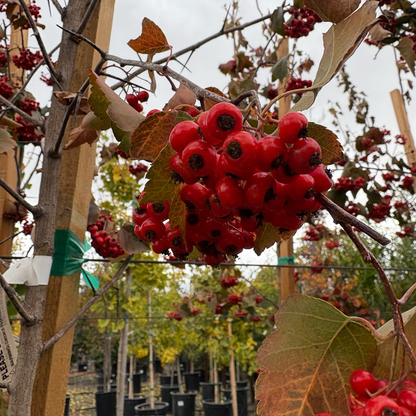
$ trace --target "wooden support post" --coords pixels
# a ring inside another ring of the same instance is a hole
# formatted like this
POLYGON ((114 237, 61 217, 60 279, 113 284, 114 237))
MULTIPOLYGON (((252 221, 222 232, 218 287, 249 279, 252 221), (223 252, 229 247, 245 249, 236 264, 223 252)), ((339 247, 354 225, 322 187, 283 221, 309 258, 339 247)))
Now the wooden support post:
POLYGON ((233 416, 238 416, 238 409, 237 394, 236 379, 235 366, 234 351, 232 341, 232 320, 230 317, 228 320, 228 324, 229 348, 230 358, 229 362, 230 380, 232 403, 233 416))
MULTIPOLYGON (((296 287, 294 277, 294 268, 281 268, 279 271, 280 280, 279 284, 280 292, 280 304, 289 296, 296 292, 296 287)), ((279 258, 289 258, 293 256, 293 238, 281 242, 277 249, 277 254, 279 258)), ((291 101, 291 97, 290 95, 280 100, 278 108, 279 120, 290 110, 291 101)), ((282 41, 277 52, 279 59, 289 54, 289 43, 287 38, 282 40, 282 41)), ((280 85, 278 90, 279 94, 285 91, 287 80, 286 77, 280 85)))
MULTIPOLYGON (((91 187, 94 171, 96 151, 95 146, 83 146, 63 152, 56 220, 56 228, 71 230, 83 241, 85 236, 89 206, 91 198, 91 187)), ((32 416, 63 416, 70 364, 74 329, 73 327, 60 341, 42 355, 38 367, 33 391, 32 410, 32 416)), ((56 333, 77 311, 78 303, 79 271, 69 276, 51 276, 48 284, 42 338, 46 340, 56 333)), ((114 4, 115 0, 101 0, 96 9, 83 34, 103 49, 108 51, 112 23, 114 4)), ((98 61, 97 56, 93 48, 85 43, 81 43, 78 48, 76 61, 69 91, 76 92, 80 88, 88 75, 88 69, 93 68, 98 61)), ((68 139, 68 132, 74 126, 71 119, 68 124, 68 130, 64 139, 64 145, 68 139)))
MULTIPOLYGON (((406 142, 404 146, 407 159, 408 163, 411 167, 416 167, 416 150, 408 119, 406 110, 403 98, 399 90, 397 88, 390 93, 396 117, 399 127, 400 133, 406 138, 406 142)), ((416 178, 414 184, 414 189, 416 193, 416 178)))
POLYGON ((155 378, 154 370, 154 366, 153 343, 153 338, 151 318, 152 317, 151 298, 151 293, 149 290, 148 295, 148 314, 149 322, 148 320, 149 326, 149 363, 150 385, 150 391, 149 398, 150 408, 153 409, 155 401, 154 400, 155 378))

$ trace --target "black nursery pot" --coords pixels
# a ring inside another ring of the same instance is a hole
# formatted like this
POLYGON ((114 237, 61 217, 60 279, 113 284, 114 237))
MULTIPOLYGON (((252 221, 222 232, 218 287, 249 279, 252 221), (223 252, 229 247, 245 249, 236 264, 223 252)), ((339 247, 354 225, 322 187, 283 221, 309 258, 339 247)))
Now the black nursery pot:
POLYGON ((64 412, 64 416, 69 416, 70 406, 70 397, 72 396, 67 394, 66 396, 64 412))
POLYGON ((155 406, 152 410, 150 407, 150 403, 145 403, 137 405, 134 407, 137 416, 163 416, 167 414, 167 411, 169 404, 165 402, 155 402, 154 404, 155 406))
POLYGON ((168 405, 167 413, 171 413, 172 409, 172 399, 171 392, 178 392, 179 390, 179 385, 175 385, 171 386, 170 384, 166 385, 162 385, 160 386, 161 396, 161 401, 169 404, 168 405))
POLYGON ((116 412, 116 391, 109 392, 95 392, 96 408, 96 416, 114 416, 116 412))
POLYGON ((185 382, 186 390, 195 390, 199 392, 200 373, 199 372, 196 372, 192 373, 184 373, 185 382))
POLYGON ((172 412, 173 416, 195 416, 195 398, 198 392, 195 390, 192 391, 187 391, 184 393, 175 392, 171 392, 172 400, 172 412))
POLYGON ((141 375, 140 373, 136 373, 134 374, 133 375, 133 390, 134 394, 136 394, 140 393, 141 389, 141 375))
POLYGON ((135 407, 138 405, 145 403, 147 399, 147 396, 136 396, 138 397, 131 398, 125 397, 124 404, 124 416, 135 416, 135 407))
MULTIPOLYGON (((171 385, 172 377, 169 375, 160 375, 159 384, 162 385, 171 385)), ((173 376, 173 381, 172 385, 177 385, 178 383, 178 376, 176 375, 173 376)))
MULTIPOLYGON (((238 412, 238 416, 247 416, 248 412, 247 393, 249 389, 248 387, 239 387, 241 388, 237 388, 237 400, 238 412)), ((222 391, 226 400, 232 400, 232 398, 231 389, 224 389, 223 387, 222 391)))
POLYGON ((205 416, 232 416, 232 404, 231 400, 227 400, 222 403, 215 403, 214 400, 204 400, 202 401, 204 413, 205 416))
POLYGON ((200 382, 200 386, 202 387, 202 400, 214 400, 215 396, 214 397, 215 393, 214 390, 215 384, 213 383, 200 382))

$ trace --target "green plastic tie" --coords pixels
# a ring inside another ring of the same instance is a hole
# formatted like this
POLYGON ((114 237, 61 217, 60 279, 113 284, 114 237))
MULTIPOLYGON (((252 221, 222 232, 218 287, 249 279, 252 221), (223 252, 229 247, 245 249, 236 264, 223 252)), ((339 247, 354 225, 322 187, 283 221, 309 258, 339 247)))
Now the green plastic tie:
POLYGON ((81 269, 83 277, 87 285, 94 290, 97 290, 99 286, 99 282, 97 278, 81 267, 87 260, 83 258, 84 252, 89 250, 91 247, 88 242, 82 243, 75 233, 70 230, 57 229, 55 232, 53 261, 51 271, 51 276, 63 276, 70 275, 81 269))
POLYGON ((290 256, 292 257, 282 257, 278 259, 278 265, 290 264, 294 264, 294 256, 290 256))

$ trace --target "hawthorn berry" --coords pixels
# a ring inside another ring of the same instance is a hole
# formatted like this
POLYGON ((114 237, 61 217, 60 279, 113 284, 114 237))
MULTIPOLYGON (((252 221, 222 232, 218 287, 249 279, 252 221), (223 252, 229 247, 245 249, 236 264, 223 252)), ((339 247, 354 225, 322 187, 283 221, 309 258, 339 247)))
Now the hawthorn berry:
POLYGON ((363 412, 363 416, 400 416, 400 405, 390 398, 385 396, 381 395, 372 398, 368 400, 365 407, 363 412))
POLYGON ((254 137, 254 136, 249 133, 243 131, 239 131, 231 134, 227 137, 223 144, 223 151, 226 159, 231 166, 238 164, 243 169, 249 168, 250 165, 256 166, 257 152, 257 142, 254 137))
POLYGON ((141 91, 137 93, 136 96, 138 100, 138 101, 143 102, 147 102, 149 98, 149 93, 146 91, 141 91))
POLYGON ((416 391, 410 390, 405 388, 401 390, 401 391, 397 398, 397 404, 408 409, 414 414, 416 414, 416 391))
POLYGON ((209 190, 203 185, 199 183, 191 184, 184 185, 180 192, 180 198, 186 205, 189 210, 196 209, 194 208, 201 209, 205 209, 206 205, 209 195, 209 190))
POLYGON ((258 142, 257 149, 257 162, 256 167, 262 171, 269 172, 273 169, 277 169, 284 164, 287 157, 288 150, 286 144, 280 138, 273 136, 265 136, 258 142))
POLYGON ((202 177, 206 176, 210 174, 215 170, 217 158, 216 153, 213 147, 208 143, 201 141, 192 141, 185 147, 182 153, 182 162, 184 166, 190 169, 196 177, 202 177))
POLYGON ((205 125, 203 131, 204 136, 213 137, 223 142, 229 134, 234 132, 241 131, 243 122, 241 111, 236 106, 230 103, 218 103, 209 110, 205 125))
POLYGON ((150 217, 141 224, 140 229, 141 240, 148 242, 158 240, 164 236, 165 232, 165 226, 162 221, 157 219, 153 217, 150 217))
POLYGON ((201 139, 199 132, 199 126, 194 121, 186 120, 175 125, 170 134, 169 139, 170 144, 176 152, 181 153, 188 144, 193 141, 201 139))
POLYGON ((278 135, 286 144, 290 145, 294 143, 297 139, 306 137, 307 131, 308 120, 303 114, 295 112, 285 114, 279 122, 278 135))
POLYGON ((169 165, 172 170, 172 178, 174 182, 178 183, 195 184, 197 181, 197 179, 190 168, 185 166, 182 161, 181 155, 178 153, 174 154, 169 161, 169 165))
POLYGON ((221 203, 225 208, 234 209, 239 207, 243 201, 244 197, 243 191, 237 182, 237 181, 229 177, 224 177, 218 181, 216 185, 216 189, 217 195, 221 203))
POLYGON ((322 162, 322 152, 319 144, 314 140, 314 139, 306 137, 308 138, 304 138, 296 140, 289 149, 287 159, 287 163, 292 171, 298 174, 308 174, 315 170, 322 162))
POLYGON ((353 372, 350 377, 350 384, 352 389, 357 395, 365 397, 377 391, 377 384, 375 379, 373 375, 369 372, 364 370, 358 369, 353 372))
POLYGON ((314 191, 319 192, 325 192, 330 189, 333 185, 333 182, 331 178, 332 176, 331 174, 324 164, 320 164, 315 170, 310 173, 310 176, 314 179, 314 183, 313 187, 314 191))

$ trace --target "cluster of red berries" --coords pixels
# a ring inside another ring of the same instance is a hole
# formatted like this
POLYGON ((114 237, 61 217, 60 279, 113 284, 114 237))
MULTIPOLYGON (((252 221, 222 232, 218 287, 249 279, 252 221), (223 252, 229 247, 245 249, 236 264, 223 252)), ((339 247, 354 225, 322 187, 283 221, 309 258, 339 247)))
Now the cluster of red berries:
POLYGON ((323 262, 321 261, 317 261, 312 264, 311 271, 313 273, 319 274, 322 273, 323 269, 322 267, 318 267, 323 265, 323 262))
MULTIPOLYGON (((286 91, 290 91, 298 89, 308 88, 312 86, 312 81, 310 80, 303 80, 300 78, 295 78, 291 77, 286 87, 286 91)), ((304 93, 302 92, 298 92, 297 95, 300 96, 304 93)))
POLYGON ((239 310, 241 311, 236 311, 234 312, 234 316, 239 317, 246 317, 248 315, 248 311, 243 311, 239 310))
POLYGON ((376 379, 370 372, 360 369, 353 372, 350 377, 350 384, 355 395, 351 394, 349 398, 350 416, 375 416, 380 415, 403 416, 411 416, 416 414, 416 381, 410 380, 405 380, 400 388, 392 390, 388 382, 382 379, 376 379))
MULTIPOLYGON (((139 163, 135 166, 133 165, 129 165, 129 172, 133 175, 141 174, 142 173, 147 172, 148 168, 147 166, 141 163, 139 163)), ((117 149, 116 150, 117 152, 117 149)))
POLYGON ((112 217, 100 214, 97 222, 93 224, 89 224, 87 228, 87 232, 89 230, 92 240, 91 246, 96 250, 98 254, 105 258, 116 258, 124 254, 123 248, 119 246, 117 239, 108 234, 104 229, 106 221, 112 221, 112 217))
POLYGON ((126 94, 126 100, 130 106, 136 110, 136 111, 141 112, 143 111, 143 106, 141 103, 148 101, 149 97, 149 95, 147 91, 141 91, 135 94, 126 94))
POLYGON ((410 190, 413 188, 414 182, 414 177, 412 176, 406 176, 402 179, 402 183, 401 185, 403 189, 410 190))
POLYGON ((2 47, 0 47, 0 67, 6 67, 8 62, 8 56, 6 50, 2 47))
POLYGON ((42 54, 38 51, 35 52, 37 53, 32 53, 29 49, 23 48, 22 48, 20 52, 20 55, 13 55, 12 58, 13 62, 17 68, 19 68, 31 71, 43 58, 42 54))
POLYGON ((126 160, 130 158, 130 157, 127 153, 120 149, 116 148, 115 150, 115 154, 116 154, 124 159, 126 159, 126 160))
POLYGON ((133 220, 137 226, 135 230, 141 240, 153 242, 152 248, 157 253, 164 253, 170 249, 177 258, 186 258, 194 246, 202 253, 207 264, 216 265, 225 260, 227 255, 236 256, 245 248, 252 248, 257 230, 265 221, 282 230, 296 230, 302 226, 302 215, 321 208, 314 197, 314 192, 324 192, 331 187, 332 182, 321 160, 321 148, 314 139, 306 137, 308 120, 301 113, 289 113, 279 121, 279 137, 267 136, 257 141, 253 135, 242 130, 242 115, 238 108, 228 103, 220 103, 201 115, 196 121, 184 121, 175 126, 170 135, 170 144, 177 153, 170 159, 173 180, 178 183, 184 183, 179 196, 186 206, 186 239, 177 227, 171 230, 169 223, 162 224, 168 218, 169 202, 154 204, 142 204, 134 211, 133 220))
POLYGON ((344 207, 345 211, 346 211, 351 214, 351 215, 356 216, 359 214, 359 208, 355 203, 351 202, 350 201, 346 207, 344 207))
POLYGON ((321 22, 320 17, 314 12, 306 7, 298 8, 292 6, 289 9, 289 13, 292 14, 292 17, 288 24, 284 24, 285 30, 285 35, 293 38, 297 38, 307 36, 309 32, 313 30, 316 22, 321 22))
POLYGON ((220 282, 221 286, 225 288, 229 288, 235 286, 239 283, 238 279, 234 276, 229 276, 225 277, 222 277, 220 282))
POLYGON ((407 237, 413 237, 415 236, 414 231, 414 227, 412 226, 405 226, 402 231, 396 232, 396 235, 402 238, 407 237))
MULTIPOLYGON (((32 16, 34 21, 38 23, 38 19, 42 17, 40 13, 41 8, 40 7, 36 5, 36 1, 34 0, 33 0, 31 4, 28 5, 28 7, 29 11, 32 16)), ((22 29, 28 29, 30 28, 30 24, 28 23, 23 26, 22 25, 22 29)))
POLYGON ((40 79, 42 81, 48 85, 48 86, 52 86, 53 84, 53 82, 51 78, 46 76, 46 75, 42 73, 40 79))
POLYGON ((407 141, 407 138, 403 135, 396 135, 395 138, 396 143, 398 144, 405 145, 407 141))
POLYGON ((361 189, 364 185, 366 181, 361 177, 356 178, 358 179, 353 180, 349 177, 342 177, 338 179, 334 186, 334 189, 338 190, 351 191, 357 191, 361 189))
POLYGON ((335 249, 333 248, 338 248, 340 245, 339 241, 333 240, 335 241, 329 241, 325 242, 325 246, 330 250, 335 249))
POLYGON ((19 102, 19 108, 24 111, 30 115, 33 111, 37 111, 39 108, 40 104, 36 100, 28 98, 26 98, 19 102))
POLYGON ((13 94, 13 89, 11 85, 9 84, 9 80, 8 76, 4 75, 3 75, 1 76, 0 77, 0 95, 7 99, 13 94))
POLYGON ((239 295, 231 293, 232 294, 228 294, 228 302, 232 305, 236 305, 243 301, 243 297, 240 295, 239 295))
POLYGON ((382 178, 383 178, 385 182, 389 182, 396 181, 397 179, 394 173, 388 172, 382 174, 382 178))
POLYGON ((391 205, 388 203, 377 203, 372 206, 367 215, 367 217, 378 223, 382 222, 389 214, 390 213, 391 205))
POLYGON ((174 319, 181 322, 182 318, 179 313, 180 312, 171 312, 167 313, 167 315, 171 321, 172 320, 174 319))
POLYGON ((321 224, 319 224, 315 226, 314 225, 310 225, 308 229, 306 230, 305 235, 303 239, 305 241, 318 241, 323 238, 323 232, 326 228, 321 224))
POLYGON ((28 235, 30 235, 34 226, 34 222, 30 222, 27 218, 25 218, 22 224, 22 230, 23 234, 28 235))
POLYGON ((20 123, 23 127, 18 127, 14 129, 14 131, 18 136, 19 134, 19 140, 23 142, 39 142, 40 140, 44 135, 40 133, 38 133, 37 128, 38 127, 34 125, 26 122, 21 116, 17 116, 16 118, 16 122, 20 123))

